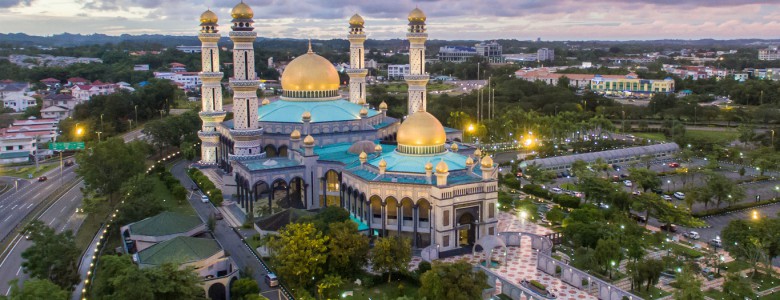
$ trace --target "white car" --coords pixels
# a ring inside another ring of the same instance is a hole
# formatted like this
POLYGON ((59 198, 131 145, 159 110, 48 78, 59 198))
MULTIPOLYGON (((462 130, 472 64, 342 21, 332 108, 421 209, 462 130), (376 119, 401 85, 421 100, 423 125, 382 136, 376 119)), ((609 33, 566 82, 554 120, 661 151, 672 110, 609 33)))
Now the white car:
POLYGON ((626 180, 623 182, 626 187, 632 187, 633 185, 633 184, 630 180, 626 180))
POLYGON ((680 200, 684 200, 685 198, 685 194, 681 192, 676 192, 672 195, 674 195, 674 197, 680 200))
POLYGON ((670 201, 674 200, 671 198, 673 197, 671 197, 668 195, 664 195, 662 196, 663 200, 670 201))
POLYGON ((201 201, 204 203, 208 203, 210 201, 208 197, 209 196, 203 195, 201 195, 201 201))
POLYGON ((692 231, 690 231, 685 233, 684 232, 683 236, 689 239, 697 240, 700 239, 700 236, 698 232, 692 231))
POLYGON ((556 194, 560 194, 562 193, 562 189, 555 187, 556 188, 552 188, 551 191, 556 194))

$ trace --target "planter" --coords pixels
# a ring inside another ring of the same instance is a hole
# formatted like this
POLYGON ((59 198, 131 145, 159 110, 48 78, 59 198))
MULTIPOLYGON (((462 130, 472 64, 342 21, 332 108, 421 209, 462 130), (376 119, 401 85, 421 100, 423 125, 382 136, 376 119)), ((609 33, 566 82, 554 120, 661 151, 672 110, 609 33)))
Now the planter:
POLYGON ((544 298, 549 299, 556 299, 557 297, 548 291, 546 290, 546 286, 543 284, 535 280, 530 281, 524 280, 520 282, 522 286, 527 288, 532 292, 544 298))

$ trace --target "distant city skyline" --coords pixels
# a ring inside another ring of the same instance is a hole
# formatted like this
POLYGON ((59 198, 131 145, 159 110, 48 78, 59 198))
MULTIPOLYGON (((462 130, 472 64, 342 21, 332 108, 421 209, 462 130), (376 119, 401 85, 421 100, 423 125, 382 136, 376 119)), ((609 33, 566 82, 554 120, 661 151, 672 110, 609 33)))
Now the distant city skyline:
MULTIPOLYGON (((462 0, 407 0, 385 1, 349 0, 245 0, 255 11, 256 30, 261 37, 330 39, 345 37, 348 16, 359 12, 366 20, 366 31, 371 39, 403 38, 408 11, 418 5, 428 16, 429 31, 433 39, 456 40, 460 39, 479 40, 500 38, 526 40, 597 40, 696 39, 706 38, 723 39, 754 38, 774 39, 780 37, 780 2, 768 0, 740 0, 738 5, 729 0, 595 0, 590 1, 558 0, 492 0, 484 1, 462 0)), ((101 33, 110 35, 142 34, 194 35, 198 28, 198 15, 209 7, 219 15, 222 32, 229 32, 230 10, 238 0, 167 0, 0 0, 0 11, 4 25, 0 32, 7 33, 21 32, 33 35, 51 35, 65 32, 86 34, 101 33)))

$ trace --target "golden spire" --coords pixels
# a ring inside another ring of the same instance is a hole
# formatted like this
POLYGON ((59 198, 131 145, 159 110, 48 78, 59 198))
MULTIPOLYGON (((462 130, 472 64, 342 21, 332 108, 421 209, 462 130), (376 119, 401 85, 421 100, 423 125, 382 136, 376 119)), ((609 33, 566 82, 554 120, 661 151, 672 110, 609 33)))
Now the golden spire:
POLYGON ((311 42, 311 39, 308 39, 308 52, 306 52, 310 54, 313 53, 311 42))

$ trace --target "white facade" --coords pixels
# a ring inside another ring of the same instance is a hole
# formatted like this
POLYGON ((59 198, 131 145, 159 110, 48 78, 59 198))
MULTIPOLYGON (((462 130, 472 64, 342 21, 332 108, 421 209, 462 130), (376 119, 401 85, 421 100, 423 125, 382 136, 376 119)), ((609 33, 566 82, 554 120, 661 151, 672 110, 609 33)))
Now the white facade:
POLYGON ((769 48, 767 49, 762 49, 758 50, 758 59, 761 60, 780 60, 780 52, 776 49, 769 48))
POLYGON ((107 95, 115 93, 117 90, 117 86, 114 84, 102 84, 98 85, 75 85, 71 90, 73 97, 79 101, 82 102, 90 100, 93 96, 102 95, 107 95))
POLYGON ((199 46, 189 46, 179 45, 181 46, 176 46, 176 49, 179 51, 186 53, 200 53, 201 51, 201 47, 199 46))
POLYGON ((17 112, 25 111, 28 107, 37 105, 35 99, 31 96, 32 94, 29 90, 29 84, 20 82, 2 82, 0 85, 0 101, 2 101, 4 107, 10 108, 17 112))
MULTIPOLYGON (((36 138, 40 144, 54 141, 57 136, 57 130, 58 120, 52 119, 29 119, 27 120, 16 120, 9 128, 0 129, 0 164, 23 162, 28 161, 30 155, 35 153, 36 138)), ((39 151, 39 155, 50 151, 39 151)))
POLYGON ((387 69, 388 73, 388 78, 391 79, 396 79, 401 78, 405 75, 411 74, 410 73, 410 68, 411 68, 409 64, 399 65, 390 64, 387 69))
POLYGON ((176 83, 181 86, 185 89, 192 89, 197 87, 202 84, 202 80, 200 77, 198 72, 154 72, 155 78, 160 79, 165 79, 170 80, 176 83))
POLYGON ((550 61, 554 60, 554 49, 542 48, 537 51, 537 60, 540 61, 550 61))
POLYGON ((223 121, 226 114, 223 110, 222 86, 221 82, 223 74, 220 70, 218 42, 221 36, 216 29, 217 24, 202 24, 201 32, 198 36, 201 41, 201 58, 202 62, 201 71, 199 78, 203 83, 201 86, 201 96, 202 106, 200 115, 202 122, 202 129, 197 133, 202 142, 201 151, 201 159, 200 163, 206 165, 213 165, 217 163, 217 149, 219 138, 219 134, 216 129, 219 123, 223 121))

